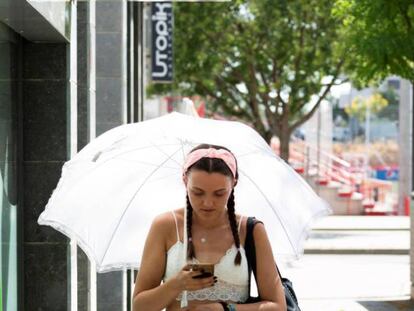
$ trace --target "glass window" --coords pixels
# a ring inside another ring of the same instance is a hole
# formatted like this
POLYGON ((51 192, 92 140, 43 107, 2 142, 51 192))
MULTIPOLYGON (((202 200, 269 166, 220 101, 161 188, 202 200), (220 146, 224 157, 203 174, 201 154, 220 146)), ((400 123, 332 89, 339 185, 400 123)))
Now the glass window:
POLYGON ((8 27, 0 22, 0 235, 1 239, 0 256, 0 277, 1 281, 0 300, 0 311, 4 310, 13 311, 17 310, 17 222, 17 168, 16 157, 17 147, 17 126, 16 122, 17 118, 16 112, 17 102, 17 75, 16 66, 18 54, 16 49, 18 48, 15 35, 8 27))

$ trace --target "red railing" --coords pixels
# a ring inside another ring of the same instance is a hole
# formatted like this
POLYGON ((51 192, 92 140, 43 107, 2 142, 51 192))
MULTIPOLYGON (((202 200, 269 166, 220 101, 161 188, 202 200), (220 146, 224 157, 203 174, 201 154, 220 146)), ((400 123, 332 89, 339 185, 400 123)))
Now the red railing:
MULTIPOLYGON (((353 197, 362 198, 362 204, 367 215, 372 215, 395 214, 396 208, 395 198, 392 192, 392 182, 385 181, 369 177, 370 167, 362 160, 361 156, 351 162, 345 160, 323 150, 318 151, 316 148, 308 144, 303 140, 297 139, 290 145, 290 155, 289 162, 298 173, 302 174, 306 177, 313 176, 316 182, 320 187, 326 185, 334 181, 340 183, 338 194, 339 197, 347 198, 351 201, 353 197), (381 212, 375 212, 375 207, 383 207, 388 206, 381 212), (316 159, 310 160, 310 151, 317 155, 316 159)), ((274 152, 278 152, 277 148, 273 147, 274 152)))

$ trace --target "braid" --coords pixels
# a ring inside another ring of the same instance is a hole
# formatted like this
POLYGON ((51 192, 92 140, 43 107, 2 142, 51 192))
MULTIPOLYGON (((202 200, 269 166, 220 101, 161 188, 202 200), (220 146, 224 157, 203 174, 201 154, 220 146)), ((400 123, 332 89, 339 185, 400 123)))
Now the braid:
POLYGON ((235 258, 235 265, 240 265, 241 261, 240 245, 240 241, 236 220, 235 211, 234 190, 235 189, 233 189, 230 195, 227 203, 228 217, 230 224, 234 240, 235 243, 238 250, 237 254, 235 258))
POLYGON ((195 252, 194 245, 192 239, 192 214, 193 210, 191 204, 189 200, 188 193, 186 197, 187 207, 187 234, 188 242, 187 255, 187 259, 191 259, 195 258, 195 252))

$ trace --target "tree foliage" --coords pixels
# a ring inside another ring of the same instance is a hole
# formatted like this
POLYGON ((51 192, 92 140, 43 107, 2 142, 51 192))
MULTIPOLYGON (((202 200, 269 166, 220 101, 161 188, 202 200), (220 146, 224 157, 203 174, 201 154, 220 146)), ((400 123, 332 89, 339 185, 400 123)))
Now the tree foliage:
POLYGON ((352 100, 351 104, 345 107, 345 112, 351 117, 356 117, 361 122, 365 120, 367 114, 366 113, 368 109, 371 113, 376 114, 388 106, 388 101, 379 93, 375 93, 369 97, 365 98, 358 96, 352 100))
POLYGON ((380 94, 388 101, 388 105, 377 114, 378 118, 383 118, 387 119, 391 121, 398 121, 399 117, 399 100, 400 102, 399 94, 393 87, 389 87, 385 91, 381 91, 380 94))
POLYGON ((214 110, 226 114, 236 116, 250 123, 269 141, 272 135, 278 136, 281 142, 281 157, 288 160, 289 138, 293 131, 311 117, 338 79, 345 56, 337 53, 339 21, 331 13, 333 2, 329 0, 234 0, 229 2, 219 3, 174 3, 174 65, 175 71, 174 84, 170 86, 152 86, 152 92, 172 91, 187 95, 198 94, 209 98, 214 110))
POLYGON ((363 86, 380 81, 390 75, 398 75, 414 82, 414 0, 336 0, 333 12, 342 22, 342 27, 341 31, 343 40, 342 48, 349 56, 345 66, 348 74, 356 85, 363 86))

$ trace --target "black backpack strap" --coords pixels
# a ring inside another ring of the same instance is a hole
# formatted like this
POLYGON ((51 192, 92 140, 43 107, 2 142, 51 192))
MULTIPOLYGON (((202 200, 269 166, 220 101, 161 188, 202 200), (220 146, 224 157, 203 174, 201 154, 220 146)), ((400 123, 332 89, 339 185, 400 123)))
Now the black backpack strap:
MULTIPOLYGON (((249 286, 250 284, 251 276, 251 272, 253 272, 256 279, 256 258, 255 245, 253 233, 254 227, 257 223, 264 223, 254 218, 256 217, 248 217, 247 220, 246 230, 245 251, 248 262, 249 280, 249 286)), ((276 264, 277 271, 281 279, 282 279, 279 269, 276 264)))
MULTIPOLYGON (((250 292, 251 280, 251 272, 253 272, 257 282, 256 269, 256 258, 255 245, 253 233, 254 227, 257 223, 263 223, 257 220, 253 217, 248 217, 247 220, 246 232, 245 251, 248 263, 249 283, 249 290, 250 292)), ((288 310, 296 311, 300 311, 296 295, 293 289, 292 284, 289 279, 282 278, 279 269, 275 262, 275 264, 285 292, 285 296, 288 310)), ((260 301, 260 297, 251 297, 251 295, 246 303, 252 303, 260 301)))
POLYGON ((254 238, 253 234, 254 226, 258 223, 262 223, 262 222, 253 217, 247 217, 246 232, 245 249, 246 257, 248 262, 249 284, 249 288, 250 290, 251 278, 251 273, 253 272, 256 278, 256 256, 254 238))

